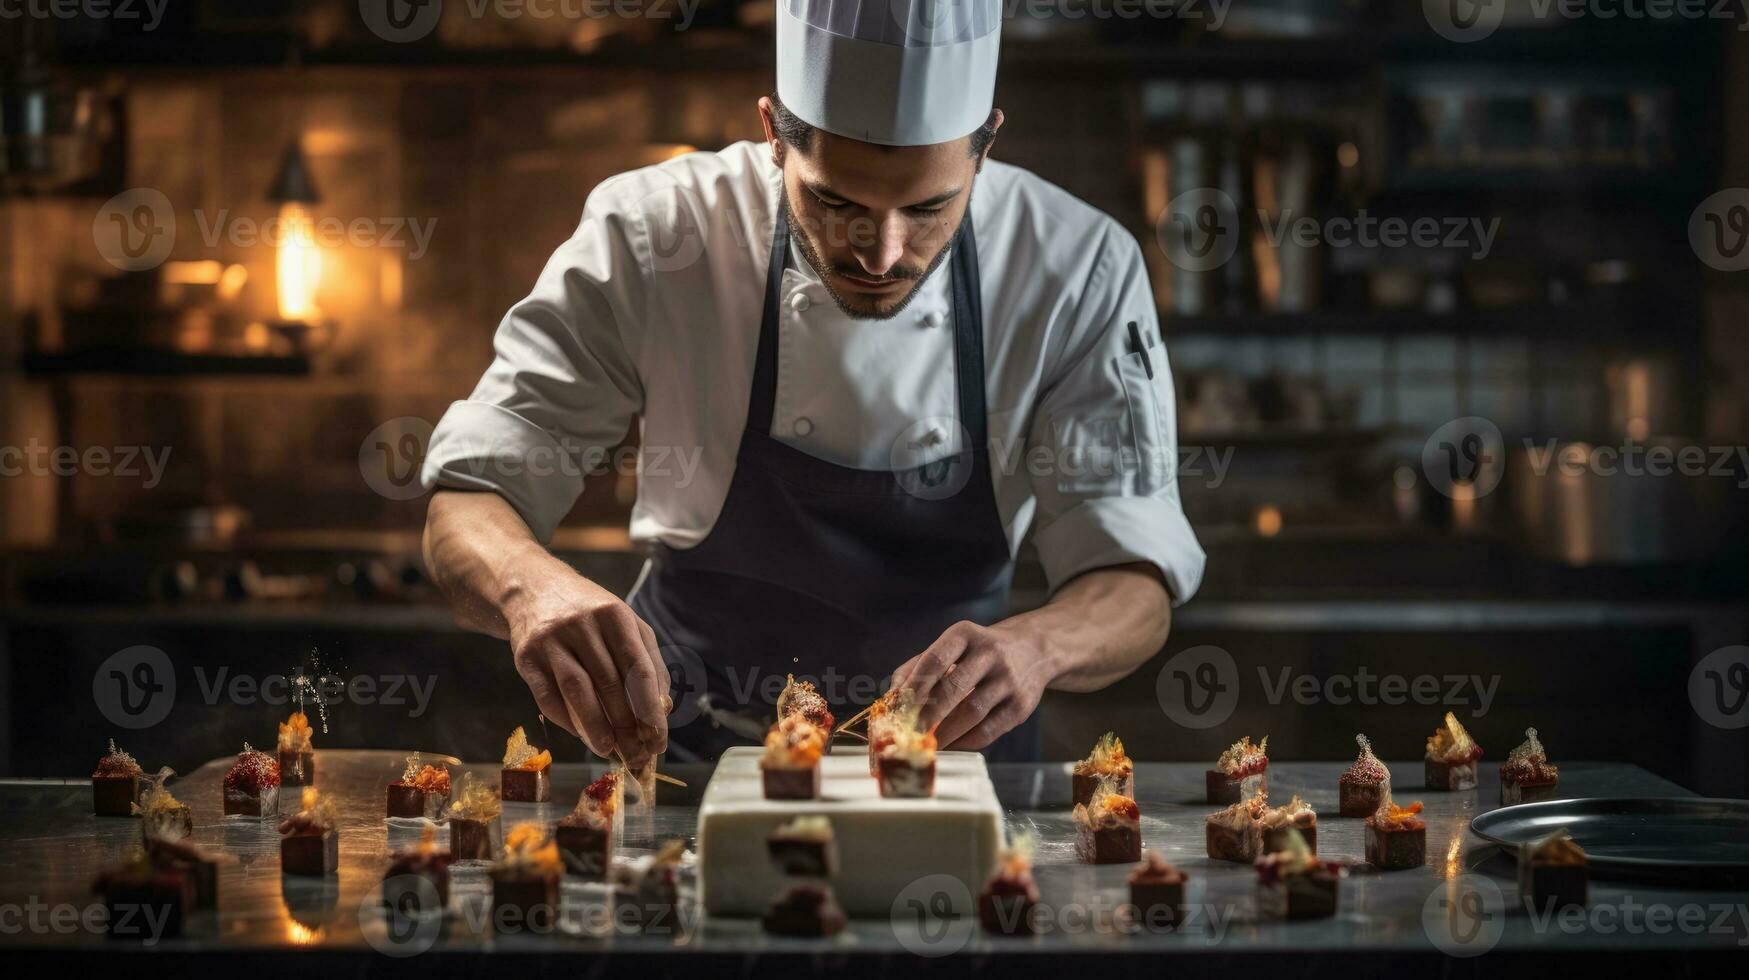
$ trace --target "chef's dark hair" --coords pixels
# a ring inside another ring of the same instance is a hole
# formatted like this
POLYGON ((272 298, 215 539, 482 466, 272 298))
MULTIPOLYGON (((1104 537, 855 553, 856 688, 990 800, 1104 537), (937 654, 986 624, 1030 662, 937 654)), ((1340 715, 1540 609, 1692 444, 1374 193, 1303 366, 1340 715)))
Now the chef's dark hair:
MULTIPOLYGON (((809 152, 816 128, 791 113, 774 92, 770 97, 778 136, 784 142, 804 153, 809 152)), ((970 156, 980 157, 995 137, 995 110, 990 115, 982 126, 970 135, 970 156)))

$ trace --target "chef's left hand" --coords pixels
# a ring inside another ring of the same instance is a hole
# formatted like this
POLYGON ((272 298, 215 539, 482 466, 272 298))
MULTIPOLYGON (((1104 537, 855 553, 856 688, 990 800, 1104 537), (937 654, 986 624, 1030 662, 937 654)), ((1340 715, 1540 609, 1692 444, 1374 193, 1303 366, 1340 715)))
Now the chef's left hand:
POLYGON ((1026 720, 1035 709, 1055 673, 1040 635, 1014 619, 988 627, 965 621, 949 627, 933 645, 894 671, 893 686, 913 686, 922 705, 922 723, 925 728, 940 723, 935 735, 941 748, 981 749, 1026 720))

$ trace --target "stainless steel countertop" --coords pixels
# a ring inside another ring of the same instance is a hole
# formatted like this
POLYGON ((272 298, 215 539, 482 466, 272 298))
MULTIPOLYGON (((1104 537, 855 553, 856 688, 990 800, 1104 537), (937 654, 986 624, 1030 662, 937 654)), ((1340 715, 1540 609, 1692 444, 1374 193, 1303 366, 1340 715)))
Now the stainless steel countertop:
MULTIPOLYGON (((382 817, 384 786, 401 771, 403 751, 322 751, 317 765, 321 785, 341 800, 341 871, 330 880, 282 879, 273 822, 220 817, 220 780, 231 759, 216 760, 172 784, 174 795, 195 808, 197 842, 221 854, 220 911, 196 917, 187 937, 159 944, 171 950, 232 952, 311 947, 332 951, 462 953, 483 951, 759 954, 880 954, 1140 952, 1151 954, 1322 950, 1347 954, 1412 954, 1484 948, 1453 943, 1449 906, 1470 891, 1482 896, 1487 915, 1475 941, 1499 952, 1749 950, 1749 892, 1684 890, 1593 880, 1590 918, 1538 923, 1516 905, 1511 863, 1466 829, 1472 816, 1493 808, 1498 793, 1491 766, 1484 764, 1483 787, 1469 793, 1399 793, 1398 800, 1425 799, 1429 865, 1414 871, 1380 874, 1362 865, 1363 823, 1335 817, 1339 763, 1277 763, 1270 768, 1272 799, 1299 793, 1318 810, 1322 856, 1352 862, 1335 919, 1292 923, 1261 921, 1255 911, 1253 870, 1205 858, 1201 764, 1139 764, 1136 781, 1145 842, 1190 874, 1187 903, 1195 908, 1188 928, 1172 933, 1127 932, 1112 916, 1125 899, 1127 866, 1085 866, 1074 860, 1065 764, 992 766, 1011 829, 1027 828, 1037 836, 1036 867, 1049 933, 1021 940, 986 937, 965 921, 921 929, 913 919, 858 921, 836 938, 808 941, 767 936, 753 920, 703 920, 689 909, 680 931, 646 936, 611 926, 605 889, 567 881, 565 888, 566 921, 557 935, 493 937, 486 918, 489 884, 481 867, 457 867, 445 926, 394 939, 375 903, 386 856, 419 838, 413 827, 388 827, 382 817), (1672 910, 1660 929, 1648 928, 1645 908, 1672 910), (1684 914, 1705 918, 1699 932, 1674 926, 1684 914)), ((89 885, 101 867, 120 858, 139 839, 139 821, 91 816, 89 783, 79 781, 0 780, 0 901, 23 927, 0 930, 0 948, 78 949, 90 952, 130 948, 87 928, 38 926, 58 904, 83 911, 95 904, 89 885)), ((675 766, 673 772, 693 784, 686 791, 664 786, 657 807, 629 812, 619 858, 632 861, 673 837, 691 841, 708 766, 675 766)), ((1575 796, 1686 796, 1688 792, 1643 770, 1622 764, 1569 762, 1562 765, 1562 787, 1575 796)), ((557 820, 599 768, 564 764, 554 769, 554 804, 508 804, 505 819, 557 820)), ((1400 783, 1418 782, 1419 761, 1390 764, 1400 783)), ((462 766, 496 783, 496 765, 462 766)), ((931 882, 923 882, 917 898, 927 908, 931 882)))

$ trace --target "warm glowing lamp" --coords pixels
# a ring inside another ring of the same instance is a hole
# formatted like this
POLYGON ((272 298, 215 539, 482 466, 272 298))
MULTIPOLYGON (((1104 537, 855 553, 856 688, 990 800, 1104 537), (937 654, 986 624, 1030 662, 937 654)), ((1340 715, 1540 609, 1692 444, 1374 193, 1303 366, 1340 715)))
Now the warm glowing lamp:
POLYGON ((315 298, 321 272, 321 256, 315 240, 311 208, 320 201, 299 141, 295 136, 285 150, 278 173, 268 193, 268 199, 279 205, 279 229, 276 274, 279 319, 286 323, 308 323, 318 318, 315 298))

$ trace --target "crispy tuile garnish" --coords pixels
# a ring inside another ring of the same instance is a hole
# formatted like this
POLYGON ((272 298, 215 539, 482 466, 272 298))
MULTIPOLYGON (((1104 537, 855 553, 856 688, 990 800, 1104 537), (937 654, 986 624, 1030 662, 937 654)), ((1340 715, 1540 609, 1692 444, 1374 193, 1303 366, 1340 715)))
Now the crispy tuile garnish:
POLYGON ((1268 737, 1266 736, 1256 746, 1251 743, 1249 736, 1245 736, 1222 753, 1217 760, 1215 768, 1229 776, 1252 775, 1267 768, 1267 753, 1268 737))
POLYGON ((162 818, 171 813, 183 809, 183 805, 170 793, 165 784, 175 773, 170 767, 164 767, 155 775, 148 777, 147 785, 142 788, 139 802, 130 804, 132 815, 146 817, 148 821, 162 818))
POLYGON ((1567 866, 1584 865, 1588 863, 1588 856, 1572 837, 1568 828, 1561 828, 1544 839, 1524 846, 1529 852, 1529 860, 1540 865, 1567 866))
POLYGON ((555 842, 540 823, 524 822, 514 826, 506 836, 504 852, 494 866, 495 871, 534 875, 558 875, 563 873, 564 865, 555 842))
POLYGON ((842 734, 867 717, 871 729, 876 720, 911 705, 915 698, 915 689, 908 687, 892 687, 873 702, 840 725, 838 731, 842 734))
POLYGON ((1268 883, 1279 879, 1302 876, 1328 864, 1318 859, 1298 829, 1291 828, 1285 833, 1282 849, 1262 856, 1256 861, 1255 866, 1259 873, 1260 882, 1268 883))
POLYGON ((1448 711, 1444 717, 1444 723, 1427 741, 1426 758, 1451 765, 1459 765, 1480 759, 1484 751, 1472 738, 1453 713, 1448 711))
POLYGON ((537 772, 550 767, 552 763, 551 752, 544 750, 536 750, 530 743, 522 726, 517 726, 508 738, 502 765, 502 769, 537 772))
POLYGON ((278 826, 280 834, 319 833, 334 829, 337 824, 338 817, 332 797, 321 793, 316 787, 310 786, 302 789, 300 810, 278 826))
POLYGON ((1388 772, 1384 766, 1376 757, 1371 749, 1370 740, 1363 734, 1356 734, 1356 741, 1360 748, 1360 752, 1355 762, 1340 778, 1339 782, 1374 784, 1383 782, 1388 776, 1388 772))
POLYGON ((1093 793, 1090 804, 1077 804, 1072 814, 1077 823, 1086 823, 1097 828, 1119 823, 1132 823, 1140 820, 1139 807, 1133 798, 1118 793, 1115 782, 1109 777, 1101 777, 1093 793))
POLYGON ((816 725, 827 731, 831 730, 835 722, 828 703, 811 682, 796 680, 793 674, 788 674, 786 685, 776 701, 777 716, 779 720, 792 714, 800 714, 816 725))
POLYGON ((294 711, 286 721, 278 725, 277 749, 283 752, 309 752, 313 746, 313 732, 304 711, 294 711))
POLYGON ((1369 824, 1382 831, 1413 831, 1425 828, 1425 823, 1419 816, 1425 805, 1419 801, 1413 802, 1406 807, 1398 806, 1390 796, 1386 795, 1379 809, 1366 820, 1369 824))
POLYGON ((142 775, 143 769, 131 754, 119 749, 113 737, 109 742, 109 753, 101 759, 93 773, 93 777, 111 777, 127 775, 142 775))
POLYGON ((1096 743, 1090 755, 1076 764, 1074 770, 1076 774, 1085 776, 1098 774, 1113 775, 1127 775, 1133 771, 1133 761, 1127 756, 1121 739, 1113 732, 1106 732, 1096 743))
POLYGON ((1502 777, 1519 782, 1552 782, 1558 777, 1558 768, 1548 763, 1546 752, 1535 728, 1527 728, 1526 741, 1513 749, 1501 769, 1502 777))
POLYGON ((1287 826, 1312 826, 1316 820, 1316 814, 1312 807, 1297 795, 1293 795, 1285 806, 1273 808, 1265 807, 1259 818, 1261 824, 1267 829, 1274 829, 1287 826))
POLYGON ((424 793, 435 793, 442 796, 451 795, 451 776, 446 766, 442 767, 424 764, 420 753, 415 752, 407 757, 406 765, 400 782, 424 793))
POLYGON ((449 808, 451 817, 483 823, 502 815, 502 801, 491 787, 476 779, 472 772, 464 772, 459 791, 449 808))
POLYGON ((1259 821, 1269 810, 1267 795, 1260 789, 1251 797, 1233 804, 1207 817, 1207 821, 1236 830, 1243 830, 1247 825, 1259 821))
POLYGON ((761 764, 767 768, 801 769, 816 765, 824 753, 825 735, 820 729, 799 716, 790 716, 768 731, 765 741, 765 751, 761 764))

